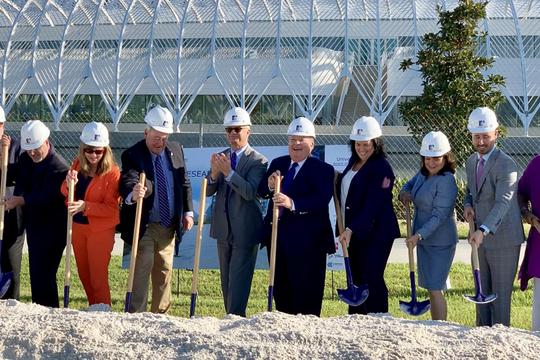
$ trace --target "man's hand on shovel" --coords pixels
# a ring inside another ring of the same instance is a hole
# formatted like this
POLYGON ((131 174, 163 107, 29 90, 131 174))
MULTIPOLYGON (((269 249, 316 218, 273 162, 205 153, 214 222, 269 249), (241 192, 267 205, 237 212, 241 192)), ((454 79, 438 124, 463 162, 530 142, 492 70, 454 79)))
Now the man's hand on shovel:
POLYGON ((339 239, 339 241, 344 247, 348 248, 349 246, 352 235, 352 231, 348 228, 347 228, 340 234, 339 239))
POLYGON ((279 170, 277 170, 271 174, 268 178, 268 189, 273 192, 275 189, 275 185, 277 180, 283 180, 283 175, 282 177, 279 170))

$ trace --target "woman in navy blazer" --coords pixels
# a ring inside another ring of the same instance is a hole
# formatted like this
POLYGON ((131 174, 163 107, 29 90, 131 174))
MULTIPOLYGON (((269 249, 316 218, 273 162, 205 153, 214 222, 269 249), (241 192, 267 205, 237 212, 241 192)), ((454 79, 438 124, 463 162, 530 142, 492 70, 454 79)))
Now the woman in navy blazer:
POLYGON ((413 235, 405 240, 408 246, 417 246, 419 285, 429 291, 431 316, 433 320, 447 320, 447 306, 443 293, 455 252, 457 240, 457 232, 454 211, 457 194, 457 188, 454 176, 456 165, 455 158, 451 151, 449 141, 442 132, 431 132, 424 137, 420 152, 422 156, 422 169, 402 187, 399 197, 406 207, 412 201, 415 207, 413 226, 413 235))
POLYGON ((387 160, 380 137, 382 133, 379 123, 373 117, 362 117, 355 122, 350 138, 351 156, 348 164, 343 173, 339 175, 336 185, 346 228, 340 236, 340 242, 345 241, 348 245, 353 281, 356 285, 367 284, 369 291, 369 297, 362 305, 355 307, 349 306, 349 314, 357 313, 364 314, 371 313, 388 312, 388 291, 384 279, 384 273, 394 238, 399 237, 399 227, 392 203, 392 193, 395 177, 391 167, 387 160))

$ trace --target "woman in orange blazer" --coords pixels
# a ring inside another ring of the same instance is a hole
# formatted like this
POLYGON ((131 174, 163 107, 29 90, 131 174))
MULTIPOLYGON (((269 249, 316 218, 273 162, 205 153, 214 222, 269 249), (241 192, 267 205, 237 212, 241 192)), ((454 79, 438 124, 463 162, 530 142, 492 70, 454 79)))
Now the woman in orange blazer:
POLYGON ((69 212, 74 215, 73 220, 72 243, 80 279, 84 287, 90 305, 103 303, 111 306, 110 290, 108 280, 108 268, 114 243, 115 226, 119 223, 119 185, 120 171, 115 162, 109 143, 109 137, 107 129, 102 123, 92 122, 85 126, 80 137, 81 143, 78 154, 61 188, 63 194, 67 197, 67 181, 73 179, 75 183, 74 194, 74 201, 67 204, 69 212))

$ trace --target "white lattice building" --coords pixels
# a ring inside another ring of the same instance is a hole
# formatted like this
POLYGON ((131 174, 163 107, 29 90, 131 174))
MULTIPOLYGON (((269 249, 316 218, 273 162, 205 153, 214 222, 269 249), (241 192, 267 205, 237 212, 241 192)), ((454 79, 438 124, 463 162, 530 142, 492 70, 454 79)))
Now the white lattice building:
MULTIPOLYGON (((55 123, 57 129, 62 128, 62 122, 73 121, 77 114, 108 118, 116 128, 132 115, 140 116, 149 101, 160 102, 172 110, 178 122, 212 118, 218 122, 224 110, 231 105, 243 106, 253 113, 255 119, 288 119, 296 113, 331 125, 369 112, 382 122, 396 123, 396 104, 403 98, 417 95, 422 91, 418 73, 412 70, 403 72, 398 69, 401 60, 413 56, 420 46, 420 35, 437 30, 436 5, 449 10, 457 5, 455 0, 82 0, 0 0, 0 67, 1 103, 13 118, 26 116, 38 110, 55 123)), ((490 56, 497 56, 493 71, 507 77, 504 92, 508 102, 498 111, 526 131, 531 126, 538 126, 540 67, 540 0, 491 0, 487 7, 488 18, 478 25, 489 33, 487 43, 479 50, 490 56)))

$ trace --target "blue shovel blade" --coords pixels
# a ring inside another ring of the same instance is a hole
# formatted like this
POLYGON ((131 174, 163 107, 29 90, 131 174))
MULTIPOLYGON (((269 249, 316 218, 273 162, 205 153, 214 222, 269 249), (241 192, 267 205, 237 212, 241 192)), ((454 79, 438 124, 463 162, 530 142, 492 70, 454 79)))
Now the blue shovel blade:
POLYGON ((409 302, 401 301, 400 299, 399 303, 400 309, 405 313, 409 315, 416 316, 420 316, 427 312, 430 308, 430 301, 428 300, 423 301, 419 302, 414 300, 412 300, 409 302))
POLYGON ((369 295, 369 290, 366 284, 359 287, 352 285, 346 289, 338 289, 337 291, 339 299, 351 306, 358 306, 365 302, 369 295))
POLYGON ((6 272, 4 273, 0 273, 0 298, 4 296, 7 292, 11 284, 11 283, 13 276, 13 272, 6 272))
POLYGON ((465 299, 476 304, 485 304, 489 303, 493 301, 497 298, 497 294, 495 294, 485 295, 480 293, 480 294, 474 296, 464 295, 463 295, 465 299))

